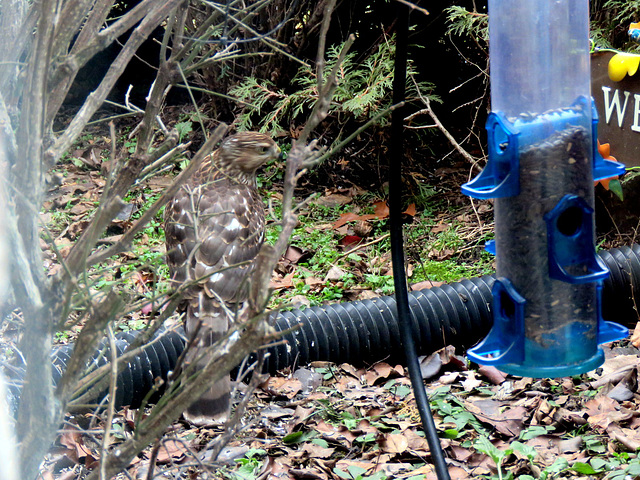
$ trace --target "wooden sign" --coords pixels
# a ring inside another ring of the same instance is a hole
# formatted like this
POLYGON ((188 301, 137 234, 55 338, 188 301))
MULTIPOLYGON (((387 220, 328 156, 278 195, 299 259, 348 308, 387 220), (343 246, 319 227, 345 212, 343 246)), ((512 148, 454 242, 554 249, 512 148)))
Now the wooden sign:
POLYGON ((614 81, 609 78, 608 69, 609 62, 615 53, 607 52, 592 54, 591 59, 591 84, 592 92, 599 118, 598 131, 598 138, 601 143, 609 143, 611 155, 628 167, 635 166, 640 166, 640 71, 631 76, 627 75, 620 81, 614 81))

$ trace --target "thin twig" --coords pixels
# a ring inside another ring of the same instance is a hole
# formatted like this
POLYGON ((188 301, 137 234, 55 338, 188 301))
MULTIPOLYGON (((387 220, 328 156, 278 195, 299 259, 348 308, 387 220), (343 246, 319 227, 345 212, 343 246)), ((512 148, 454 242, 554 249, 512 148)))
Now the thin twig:
POLYGON ((337 259, 335 260, 342 258, 359 250, 380 242, 384 240, 390 236, 388 233, 378 238, 366 243, 356 245, 356 246, 347 252, 344 253, 335 258, 337 259))
MULTIPOLYGON (((449 132, 444 126, 432 110, 430 99, 422 95, 418 90, 420 98, 426 108, 421 110, 420 113, 427 113, 435 123, 438 128, 461 155, 476 167, 479 168, 478 161, 463 148, 449 132)), ((411 79, 415 82, 415 79, 411 79)))
POLYGON ((111 431, 115 410, 115 402, 117 391, 118 365, 118 359, 115 338, 113 331, 112 325, 110 322, 107 326, 107 335, 111 358, 111 372, 109 388, 109 396, 110 400, 108 403, 106 420, 100 458, 103 459, 100 463, 100 480, 108 480, 106 476, 106 463, 103 461, 107 458, 107 454, 111 441, 111 431))
POLYGON ((429 15, 429 11, 423 8, 418 6, 412 2, 411 2, 407 0, 394 0, 396 1, 407 6, 413 10, 415 10, 425 15, 429 15))
POLYGON ((392 113, 396 109, 402 107, 406 103, 402 102, 392 106, 380 112, 370 119, 349 136, 335 145, 332 145, 330 149, 314 161, 317 163, 322 163, 352 141, 365 130, 378 122, 382 118, 392 113))

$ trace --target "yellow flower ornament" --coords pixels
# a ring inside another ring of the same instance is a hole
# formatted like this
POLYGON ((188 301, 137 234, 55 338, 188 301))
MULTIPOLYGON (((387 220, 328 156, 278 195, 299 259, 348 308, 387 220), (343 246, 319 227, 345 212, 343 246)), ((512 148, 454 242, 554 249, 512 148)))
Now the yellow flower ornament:
POLYGON ((620 52, 614 55, 610 60, 608 66, 608 74, 610 79, 617 82, 623 79, 627 74, 631 76, 637 72, 640 64, 640 55, 620 52))

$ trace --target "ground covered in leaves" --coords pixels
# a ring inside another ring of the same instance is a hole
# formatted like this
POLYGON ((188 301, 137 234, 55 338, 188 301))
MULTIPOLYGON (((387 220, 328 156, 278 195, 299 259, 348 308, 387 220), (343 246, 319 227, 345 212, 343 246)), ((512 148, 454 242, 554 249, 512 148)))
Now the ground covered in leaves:
MULTIPOLYGON (((340 479, 435 478, 410 383, 403 367, 382 362, 374 365, 313 364, 267 377, 249 403, 239 434, 231 439, 215 461, 210 458, 222 429, 196 428, 181 422, 174 423, 160 443, 150 447, 121 478, 340 479)), ((544 380, 507 376, 492 368, 470 365, 461 352, 448 348, 422 360, 423 372, 442 444, 453 479, 474 478, 640 478, 640 415, 638 411, 638 349, 630 342, 606 347, 607 363, 597 371, 571 378, 544 380)), ((274 306, 304 306, 368 298, 393 292, 387 230, 388 211, 383 192, 367 191, 351 179, 325 188, 302 209, 298 227, 273 279, 274 306)), ((493 260, 483 249, 484 242, 492 236, 492 205, 488 202, 472 204, 459 195, 459 184, 466 180, 468 168, 440 168, 430 173, 410 172, 421 193, 408 202, 405 210, 408 270, 413 288, 424 288, 492 272, 493 260)), ((108 165, 100 160, 110 151, 109 138, 98 133, 87 135, 57 171, 41 218, 56 248, 42 241, 50 273, 60 268, 56 256, 63 255, 87 224, 98 203, 108 165)), ((138 238, 134 250, 102 265, 95 273, 91 288, 96 291, 114 286, 129 294, 133 304, 162 293, 168 287, 160 216, 138 238)), ((89 414, 71 416, 42 471, 43 480, 81 478, 98 464, 103 418, 89 414)), ((139 189, 126 199, 127 205, 110 227, 103 243, 114 242, 171 181, 179 167, 141 182, 139 189)), ((273 219, 267 237, 277 235, 280 164, 268 165, 260 184, 273 219)), ((136 410, 120 410, 112 425, 113 445, 135 433, 136 410)), ((122 331, 144 327, 148 308, 132 308, 118 326, 122 331)), ((58 334, 59 343, 73 342, 76 333, 73 328, 58 334)), ((317 181, 304 183, 301 197, 318 189, 317 181)), ((238 386, 237 397, 242 397, 243 385, 238 386)))
MULTIPOLYGON (((220 428, 193 428, 181 422, 174 424, 162 441, 152 447, 128 469, 130 478, 146 478, 152 465, 158 478, 203 478, 206 473, 232 479, 382 479, 387 478, 434 479, 428 445, 424 437, 409 381, 402 366, 383 363, 359 369, 351 365, 316 364, 269 378, 256 393, 243 419, 244 427, 240 434, 231 440, 215 462, 210 462, 210 443, 220 435, 220 428)), ((619 479, 640 477, 640 461, 634 452, 640 447, 640 417, 638 413, 638 349, 632 346, 607 348, 608 361, 598 371, 572 378, 539 380, 507 376, 491 367, 468 368, 465 359, 454 355, 449 347, 423 360, 432 409, 453 479, 480 478, 604 478, 619 479)), ((75 430, 71 423, 52 454, 43 478, 77 478, 85 469, 97 466, 99 446, 90 430, 75 430)), ((114 430, 120 439, 133 434, 135 412, 125 409, 115 419, 114 430)))

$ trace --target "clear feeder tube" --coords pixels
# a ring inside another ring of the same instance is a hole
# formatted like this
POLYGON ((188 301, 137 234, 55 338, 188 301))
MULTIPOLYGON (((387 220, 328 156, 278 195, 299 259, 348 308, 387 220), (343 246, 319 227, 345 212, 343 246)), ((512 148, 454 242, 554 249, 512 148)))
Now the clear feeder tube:
POLYGON ((488 337, 468 354, 478 363, 493 364, 510 373, 538 377, 556 377, 576 374, 596 368, 604 359, 597 343, 626 335, 626 329, 601 320, 599 305, 601 281, 608 273, 595 254, 594 189, 594 122, 590 86, 588 0, 489 0, 490 67, 492 112, 487 122, 489 157, 488 165, 477 178, 462 188, 465 193, 478 198, 495 198, 495 248, 498 280, 494 289, 494 326, 488 337))

